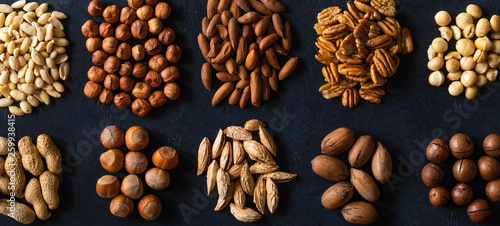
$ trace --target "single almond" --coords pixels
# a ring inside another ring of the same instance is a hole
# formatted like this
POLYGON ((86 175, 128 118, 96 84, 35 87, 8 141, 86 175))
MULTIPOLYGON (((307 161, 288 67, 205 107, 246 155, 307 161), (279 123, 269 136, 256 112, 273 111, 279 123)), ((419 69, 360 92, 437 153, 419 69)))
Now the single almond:
POLYGON ((246 195, 243 189, 239 180, 235 182, 235 188, 233 194, 233 199, 236 205, 237 205, 241 208, 243 208, 245 206, 246 200, 246 195))
POLYGON ((210 21, 207 28, 206 33, 207 33, 207 37, 212 37, 216 34, 217 30, 217 25, 220 24, 221 17, 219 13, 217 13, 210 21))
POLYGON ((261 50, 265 50, 275 42, 278 40, 279 40, 280 36, 278 34, 274 33, 268 35, 261 40, 259 44, 259 49, 261 50))
POLYGON ((225 82, 236 82, 240 80, 240 77, 234 74, 231 74, 227 72, 218 72, 216 75, 216 76, 220 81, 225 82))
POLYGON ((258 63, 258 54, 256 50, 251 50, 246 57, 245 63, 245 67, 246 67, 248 71, 252 71, 254 70, 258 63))
POLYGON ((248 0, 249 3, 251 7, 252 8, 256 11, 262 14, 267 15, 272 15, 272 12, 263 4, 260 1, 256 0, 248 0))
POLYGON ((212 106, 214 107, 217 105, 233 91, 234 87, 234 83, 230 82, 227 82, 221 86, 214 95, 212 101, 212 106))
POLYGON ((220 129, 214 142, 211 150, 212 152, 212 159, 216 159, 217 158, 221 155, 223 147, 225 143, 225 135, 221 129, 220 129))
POLYGON ((237 164, 242 163, 245 157, 245 153, 242 142, 237 140, 234 140, 233 138, 233 164, 237 164))
POLYGON ((230 105, 234 105, 238 104, 241 98, 242 90, 243 89, 235 88, 231 95, 230 96, 228 100, 228 102, 230 105))
POLYGON ((370 159, 373 153, 375 145, 374 141, 372 137, 368 135, 364 135, 364 136, 359 137, 357 141, 354 144, 349 152, 348 159, 349 162, 352 168, 359 168, 366 164, 370 159))
POLYGON ((290 23, 291 22, 287 21, 284 26, 284 33, 283 40, 282 44, 284 49, 288 51, 290 51, 292 46, 292 40, 290 23))
POLYGON ((388 181, 392 173, 392 160, 390 155, 386 148, 379 142, 377 145, 376 151, 373 155, 371 163, 372 171, 373 174, 376 180, 383 184, 384 183, 388 181))
POLYGON ((227 141, 226 141, 221 154, 220 163, 220 168, 221 168, 227 171, 230 167, 232 163, 232 147, 231 142, 227 141))
POLYGON ((278 13, 274 13, 272 16, 272 20, 274 28, 277 34, 282 38, 284 38, 284 29, 283 22, 280 15, 278 13))
POLYGON ((208 54, 210 51, 210 45, 207 38, 202 34, 200 33, 198 36, 198 43, 200 50, 202 53, 204 57, 207 61, 208 62, 210 62, 210 57, 209 59, 208 54))
POLYGON ((259 161, 270 164, 275 164, 275 162, 271 155, 266 149, 263 145, 256 141, 250 140, 249 141, 245 141, 243 142, 244 148, 246 152, 252 160, 259 161))
POLYGON ((278 60, 274 50, 273 48, 268 48, 265 53, 267 62, 268 62, 270 66, 277 70, 281 70, 281 67, 278 60))
POLYGON ((226 132, 227 137, 229 137, 233 139, 242 141, 245 140, 251 140, 252 138, 252 134, 248 131, 242 127, 238 126, 231 126, 227 128, 227 134, 226 132))
POLYGON ((280 81, 284 79, 290 75, 295 69, 297 66, 299 61, 297 56, 292 58, 291 57, 283 67, 281 71, 280 71, 278 76, 280 81))
POLYGON ((254 190, 253 197, 253 201, 259 211, 263 214, 265 214, 265 209, 267 196, 266 187, 266 180, 262 175, 258 177, 256 183, 254 190))
POLYGON ((208 63, 204 63, 202 67, 201 74, 201 79, 204 86, 207 90, 211 90, 212 84, 212 68, 210 64, 208 63))
POLYGON ((250 6, 247 0, 234 0, 235 3, 242 9, 246 12, 252 11, 251 10, 250 6))
POLYGON ((293 180, 297 177, 297 174, 293 174, 284 172, 273 172, 264 175, 264 178, 269 178, 273 180, 274 182, 279 183, 284 183, 289 182, 293 180))
POLYGON ((260 219, 261 217, 261 215, 252 209, 246 207, 242 208, 235 204, 231 203, 230 206, 230 211, 231 213, 238 221, 243 222, 254 222, 260 219))
POLYGON ((269 84, 270 88, 276 92, 278 92, 278 76, 276 70, 273 70, 272 73, 271 77, 269 77, 269 84))
POLYGON ((202 141, 199 146, 198 157, 198 164, 197 175, 200 175, 204 173, 208 166, 210 158, 210 152, 211 148, 210 141, 205 137, 202 141))
POLYGON ((261 0, 262 3, 268 8, 274 12, 278 12, 278 13, 282 12, 286 12, 286 8, 281 3, 276 0, 261 0))
POLYGON ((233 197, 234 187, 234 182, 231 181, 229 185, 227 196, 224 198, 223 198, 220 196, 218 197, 218 201, 215 208, 214 209, 215 211, 219 211, 225 208, 229 203, 233 197))
POLYGON ((255 185, 254 180, 250 171, 248 164, 246 164, 241 168, 240 175, 240 181, 244 191, 249 195, 252 195, 254 192, 254 187, 255 185))
POLYGON ((250 166, 250 172, 253 174, 257 174, 261 175, 262 174, 266 174, 271 173, 279 169, 279 166, 276 164, 270 164, 259 162, 257 162, 250 166))
POLYGON ((276 147, 275 143, 273 139, 269 134, 265 128, 259 127, 259 135, 261 143, 262 143, 273 156, 276 156, 276 147))
MULTIPOLYGON (((254 71, 254 72, 251 73, 250 78, 250 90, 252 106, 253 105, 256 107, 260 107, 261 101, 261 88, 262 90, 261 83, 261 78, 259 74, 254 71)), ((256 51, 251 51, 254 52, 256 51)))
POLYGON ((210 20, 215 16, 217 12, 218 0, 208 0, 207 5, 207 15, 209 20, 210 20))
POLYGON ((207 172, 207 195, 210 195, 211 192, 214 188, 216 184, 217 180, 217 173, 219 169, 219 166, 216 160, 213 160, 211 164, 209 166, 207 172))
POLYGON ((368 173, 364 172, 364 171, 353 168, 351 170, 351 178, 350 180, 353 185, 358 193, 365 199, 370 202, 374 202, 378 200, 380 196, 380 191, 377 185, 368 173))
POLYGON ((322 204, 325 208, 330 209, 335 209, 340 207, 344 205, 348 202, 349 202, 352 197, 354 193, 354 189, 352 184, 348 182, 340 182, 335 184, 325 191, 322 196, 321 199, 322 204))
POLYGON ((245 60, 247 56, 248 52, 248 45, 246 39, 242 36, 239 37, 238 46, 236 52, 236 58, 235 60, 238 65, 242 64, 245 60))
POLYGON ((250 98, 250 86, 248 86, 243 90, 242 94, 239 104, 240 108, 245 108, 250 98))
POLYGON ((248 161, 244 160, 242 162, 238 164, 233 164, 235 165, 231 166, 229 170, 227 171, 229 175, 231 180, 236 180, 240 178, 241 172, 242 167, 246 164, 248 163, 246 162, 248 161))
POLYGON ((231 43, 229 42, 225 42, 217 56, 213 59, 211 63, 216 64, 224 63, 231 55, 232 51, 231 43))
POLYGON ((238 23, 235 18, 231 18, 229 21, 228 26, 229 39, 232 47, 233 49, 237 49, 238 45, 239 38, 238 33, 239 35, 238 24, 238 23))
POLYGON ((249 131, 259 131, 259 127, 265 127, 265 124, 261 121, 257 119, 253 119, 246 122, 244 128, 249 131))
POLYGON ((266 101, 269 100, 271 92, 271 88, 270 87, 268 78, 263 75, 261 75, 261 93, 262 99, 266 101))
POLYGON ((237 21, 241 24, 252 24, 258 21, 259 20, 261 15, 259 13, 255 12, 247 12, 247 13, 238 18, 237 21))
POLYGON ((258 37, 262 36, 266 33, 271 20, 271 17, 269 16, 263 16, 257 23, 255 26, 254 31, 255 31, 255 35, 258 37))

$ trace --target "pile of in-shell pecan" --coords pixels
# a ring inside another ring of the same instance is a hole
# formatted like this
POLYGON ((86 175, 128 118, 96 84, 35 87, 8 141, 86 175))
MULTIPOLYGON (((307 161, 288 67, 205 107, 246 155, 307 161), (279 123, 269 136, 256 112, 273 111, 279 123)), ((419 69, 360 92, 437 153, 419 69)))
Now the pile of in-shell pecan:
POLYGON ((386 79, 394 75, 399 64, 397 53, 406 54, 413 51, 413 42, 409 30, 401 27, 398 21, 394 18, 396 11, 394 0, 357 0, 347 2, 348 11, 336 6, 327 8, 318 14, 318 22, 314 27, 319 36, 315 45, 320 49, 315 57, 321 63, 326 65, 322 70, 326 83, 319 90, 326 99, 330 99, 341 96, 343 105, 351 108, 359 104, 359 97, 374 103, 380 103, 385 92, 381 87, 386 83, 386 79))

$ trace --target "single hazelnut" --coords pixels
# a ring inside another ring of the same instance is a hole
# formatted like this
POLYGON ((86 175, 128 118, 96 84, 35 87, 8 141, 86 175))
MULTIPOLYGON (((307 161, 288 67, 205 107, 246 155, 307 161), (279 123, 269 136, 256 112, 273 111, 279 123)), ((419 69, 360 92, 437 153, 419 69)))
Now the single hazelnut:
POLYGON ((158 38, 163 45, 168 45, 174 42, 175 38, 175 32, 173 29, 169 28, 164 28, 162 31, 158 36, 158 38))
POLYGON ((155 151, 152 157, 152 162, 153 160, 154 165, 161 169, 168 170, 174 169, 177 165, 178 164, 179 158, 178 154, 175 149, 169 147, 163 146, 165 147, 161 147, 155 151))
POLYGON ((121 77, 120 80, 120 89, 123 91, 128 92, 132 90, 134 86, 134 80, 132 78, 128 77, 121 77))
POLYGON ((111 149, 106 152, 100 155, 100 162, 103 168, 107 170, 108 172, 115 173, 119 171, 120 171, 123 166, 124 162, 124 156, 123 152, 119 149, 111 149))
POLYGON ((103 82, 106 75, 106 73, 103 69, 96 66, 92 66, 89 70, 87 74, 88 74, 89 81, 90 80, 94 82, 98 83, 103 82))
POLYGON ((162 211, 162 206, 161 202, 156 196, 152 195, 145 195, 140 201, 138 205, 139 212, 142 217, 146 220, 148 220, 148 221, 157 219, 160 215, 162 211))
POLYGON ((119 87, 119 77, 117 75, 113 74, 108 74, 105 79, 104 82, 104 86, 106 89, 113 90, 117 90, 119 87))
POLYGON ((167 61, 173 63, 177 63, 181 58, 182 53, 182 49, 178 46, 174 44, 172 44, 167 47, 167 48, 165 56, 166 56, 167 61))
POLYGON ((157 54, 150 58, 149 63, 149 67, 153 70, 157 72, 159 72, 166 68, 168 64, 167 60, 163 55, 157 54))
POLYGON ((96 191, 99 196, 105 198, 111 198, 117 196, 120 191, 120 181, 115 176, 109 175, 105 175, 98 179, 98 180, 96 184, 96 191))
POLYGON ((133 174, 139 174, 143 172, 147 169, 148 164, 148 160, 145 154, 141 152, 131 151, 126 154, 125 159, 125 168, 128 173, 133 174))
POLYGON ((134 208, 134 204, 132 200, 124 195, 120 194, 114 198, 110 204, 110 212, 114 215, 118 217, 122 217, 123 218, 128 216, 132 213, 134 208))
POLYGON ((164 82, 167 83, 176 81, 179 77, 179 71, 177 67, 173 66, 168 66, 170 67, 167 67, 161 71, 161 76, 164 82))
POLYGON ((465 158, 469 156, 473 153, 474 148, 474 144, 470 137, 464 134, 455 134, 450 140, 449 145, 452 155, 459 159, 465 158))
POLYGON ((151 87, 147 84, 143 82, 137 82, 135 85, 133 91, 132 89, 132 94, 137 98, 142 99, 146 99, 149 97, 151 89, 151 87))
POLYGON ((132 49, 132 57, 137 61, 142 61, 145 57, 146 51, 144 47, 142 45, 138 44, 139 45, 135 45, 132 49))
POLYGON ((103 17, 105 20, 106 21, 110 23, 115 23, 119 21, 120 17, 120 8, 116 5, 111 5, 106 7, 103 13, 103 17))
POLYGON ((162 79, 159 73, 154 71, 150 71, 146 74, 145 81, 150 87, 156 88, 160 86, 162 82, 162 79))
POLYGON ((133 22, 136 18, 136 12, 135 10, 128 7, 123 7, 125 8, 122 8, 120 16, 120 22, 124 24, 132 24, 133 22))
POLYGON ((105 60, 107 59, 108 55, 104 50, 96 50, 92 55, 92 63, 95 65, 101 66, 104 65, 105 60))
POLYGON ((126 41, 126 40, 130 39, 131 35, 131 30, 129 26, 125 24, 121 24, 117 26, 115 32, 115 36, 118 40, 122 41, 126 41))
MULTIPOLYGON (((163 46, 160 41, 156 38, 151 38, 147 40, 144 46, 148 55, 152 56, 158 54, 162 50, 163 46)), ((167 59, 168 61, 168 58, 167 59)))
POLYGON ((178 84, 174 82, 170 82, 172 83, 167 83, 164 88, 164 92, 168 99, 169 98, 171 100, 177 100, 180 95, 180 88, 178 84))
POLYGON ((148 145, 149 141, 149 136, 147 132, 144 128, 137 126, 133 126, 128 129, 125 135, 125 142, 128 149, 132 151, 138 151, 142 150, 148 145))
POLYGON ((98 29, 99 31, 99 26, 92 20, 88 20, 82 25, 81 30, 82 34, 87 37, 89 38, 98 36, 99 34, 98 29))
POLYGON ((113 102, 113 96, 114 98, 112 91, 111 91, 107 89, 103 89, 100 95, 99 96, 99 101, 104 104, 109 104, 113 102))
POLYGON ((126 107, 130 106, 131 102, 132 102, 131 99, 130 95, 124 92, 120 93, 119 93, 114 96, 114 102, 115 106, 121 109, 122 109, 126 107))
POLYGON ((102 48, 102 40, 100 38, 96 37, 91 37, 93 38, 88 38, 86 42, 86 46, 88 51, 93 53, 94 52, 102 48))
POLYGON ((147 37, 148 31, 149 30, 148 25, 145 21, 140 20, 136 20, 132 23, 131 28, 131 33, 134 38, 139 39, 143 39, 147 37))
POLYGON ((164 20, 168 19, 171 13, 171 8, 169 4, 165 2, 159 2, 155 7, 155 16, 160 19, 164 20))
POLYGON ((101 37, 106 38, 114 35, 115 29, 113 25, 111 23, 107 22, 104 22, 100 24, 99 29, 99 33, 101 37))
POLYGON ((114 37, 108 37, 104 39, 102 43, 102 47, 105 52, 109 54, 114 54, 116 51, 118 44, 118 40, 114 37))
POLYGON ((151 106, 157 108, 162 106, 166 103, 167 99, 163 92, 159 90, 157 90, 152 93, 149 98, 149 102, 151 106))
POLYGON ((104 64, 104 70, 108 73, 114 73, 119 70, 120 65, 120 61, 117 57, 113 56, 109 56, 106 60, 104 64))
POLYGON ((100 85, 92 81, 88 81, 90 82, 87 82, 84 88, 84 93, 87 97, 92 99, 98 97, 101 92, 102 88, 100 85))
POLYGON ((156 18, 151 18, 150 20, 149 18, 148 24, 149 32, 154 35, 155 35, 159 34, 162 30, 163 28, 163 24, 160 19, 156 18))
POLYGON ((128 0, 128 3, 129 7, 134 8, 132 9, 137 9, 143 5, 144 0, 128 0))
POLYGON ((133 68, 132 72, 132 76, 136 78, 144 78, 147 72, 147 69, 145 65, 141 63, 136 63, 133 68))
POLYGON ((145 180, 149 187, 156 190, 162 190, 168 187, 170 183, 170 177, 168 172, 162 169, 156 167, 149 170, 148 170, 145 176, 145 180))
POLYGON ((119 75, 122 76, 129 76, 131 75, 133 66, 131 62, 130 61, 126 61, 121 63, 120 68, 118 72, 119 75))
POLYGON ((102 132, 100 137, 101 141, 101 142, 106 149, 113 149, 121 147, 124 143, 125 137, 124 133, 119 127, 113 125, 106 127, 102 132))
POLYGON ((145 0, 145 4, 149 5, 153 7, 160 1, 158 0, 145 0))
POLYGON ((152 109, 151 105, 150 104, 147 100, 141 99, 136 99, 132 104, 131 108, 134 113, 139 116, 144 117, 148 115, 152 109))
POLYGON ((148 20, 152 17, 154 13, 154 9, 150 6, 148 5, 144 5, 137 9, 137 17, 141 20, 148 20))
POLYGON ((131 47, 129 43, 123 42, 118 47, 116 53, 117 58, 121 59, 119 60, 124 60, 124 61, 128 60, 131 56, 131 47))
POLYGON ((138 199, 142 196, 143 192, 143 185, 141 179, 136 175, 131 174, 127 176, 123 179, 122 184, 120 189, 123 194, 128 197, 132 199, 138 199))
POLYGON ((102 16, 104 8, 104 6, 102 2, 98 0, 94 0, 90 2, 88 6, 88 12, 91 16, 98 17, 102 16))

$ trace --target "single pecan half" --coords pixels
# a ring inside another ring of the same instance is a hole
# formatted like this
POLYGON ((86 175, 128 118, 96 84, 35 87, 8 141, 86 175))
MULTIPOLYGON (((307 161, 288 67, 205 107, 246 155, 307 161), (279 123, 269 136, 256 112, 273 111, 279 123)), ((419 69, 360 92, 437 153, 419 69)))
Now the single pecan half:
POLYGON ((354 3, 355 7, 359 10, 365 13, 372 12, 377 10, 370 5, 365 3, 370 1, 367 1, 355 0, 354 3))
POLYGON ((348 0, 347 5, 348 10, 353 17, 358 21, 362 19, 364 17, 364 13, 359 11, 356 7, 352 1, 349 1, 348 0))
POLYGON ((342 9, 339 7, 335 6, 324 9, 320 12, 317 17, 319 23, 326 26, 332 25, 339 22, 339 17, 336 17, 337 14, 341 14, 342 13, 342 9))
POLYGON ((340 23, 342 23, 348 26, 349 30, 352 31, 355 29, 358 23, 358 22, 352 14, 348 11, 344 11, 343 16, 340 20, 340 23))
POLYGON ((368 36, 370 39, 381 35, 383 34, 383 32, 377 24, 372 24, 370 27, 369 33, 368 36))
POLYGON ((323 35, 323 31, 327 28, 326 26, 319 23, 316 23, 313 28, 314 28, 314 29, 318 35, 322 36, 323 35))
POLYGON ((316 59, 320 59, 323 61, 319 61, 322 63, 326 65, 329 65, 329 63, 334 62, 338 63, 339 62, 336 56, 332 53, 328 51, 321 49, 317 51, 316 59))
POLYGON ((393 76, 396 71, 397 67, 395 62, 391 55, 384 49, 376 49, 375 52, 373 60, 378 72, 382 77, 387 78, 393 76))
POLYGON ((385 34, 387 34, 393 37, 395 37, 399 35, 401 31, 401 27, 399 23, 395 18, 391 17, 387 17, 377 23, 377 24, 385 34))
POLYGON ((336 52, 337 50, 337 48, 333 42, 329 41, 325 38, 322 36, 321 36, 317 38, 317 42, 314 44, 320 49, 322 49, 332 53, 332 54, 336 52))
POLYGON ((319 90, 325 99, 332 99, 342 95, 345 89, 346 88, 342 88, 338 85, 332 85, 328 83, 328 84, 323 85, 319 90))
POLYGON ((373 103, 377 103, 377 104, 381 103, 381 97, 385 95, 385 91, 382 88, 378 87, 377 88, 369 89, 360 89, 359 92, 360 97, 365 100, 369 101, 373 103))
POLYGON ((392 43, 392 37, 388 35, 385 34, 385 35, 376 36, 376 37, 370 39, 366 42, 366 46, 369 48, 374 49, 382 49, 387 47, 391 45, 392 43))
POLYGON ((371 0, 370 2, 371 6, 375 8, 379 12, 384 15, 390 17, 395 17, 396 13, 395 2, 394 0, 371 0))
POLYGON ((352 108, 357 105, 358 105, 359 101, 359 94, 357 89, 346 89, 343 94, 342 101, 343 106, 347 107, 352 108))
POLYGON ((371 80, 368 80, 368 81, 361 83, 360 84, 361 89, 365 89, 366 90, 376 88, 381 86, 376 84, 371 80))
POLYGON ((380 75, 377 70, 374 64, 373 63, 370 67, 370 76, 373 83, 378 86, 381 86, 387 82, 387 80, 381 76, 380 75))
POLYGON ((407 54, 413 51, 413 41, 409 30, 406 27, 401 29, 400 39, 400 43, 398 43, 399 48, 399 52, 403 54, 407 54))
POLYGON ((325 78, 325 81, 332 85, 333 85, 337 84, 340 80, 341 76, 338 71, 337 65, 334 63, 330 63, 330 64, 322 69, 322 73, 325 78))
POLYGON ((347 79, 355 82, 362 83, 367 81, 370 80, 369 74, 368 76, 364 76, 360 77, 347 75, 346 76, 347 79))
POLYGON ((323 30, 323 36, 328 40, 335 40, 343 38, 347 36, 348 31, 348 27, 344 24, 335 24, 337 25, 330 26, 323 30))
POLYGON ((343 75, 350 76, 361 77, 366 76, 367 72, 367 71, 364 65, 356 65, 344 64, 340 64, 339 66, 338 64, 338 69, 339 73, 343 75))

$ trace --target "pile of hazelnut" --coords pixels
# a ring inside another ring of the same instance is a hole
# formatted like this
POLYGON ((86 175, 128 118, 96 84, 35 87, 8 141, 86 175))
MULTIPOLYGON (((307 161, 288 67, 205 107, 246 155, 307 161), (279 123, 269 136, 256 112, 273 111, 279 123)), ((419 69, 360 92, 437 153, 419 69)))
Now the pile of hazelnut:
MULTIPOLYGON (((145 149, 149 142, 149 136, 146 130, 138 126, 133 126, 124 134, 122 130, 116 126, 108 126, 101 132, 101 141, 104 147, 109 150, 100 156, 100 162, 103 168, 112 173, 118 173, 123 167, 130 174, 122 179, 122 183, 116 176, 110 175, 106 175, 97 180, 96 191, 99 196, 105 198, 113 198, 110 205, 110 212, 114 215, 120 217, 127 217, 134 211, 134 201, 142 197, 138 204, 138 210, 141 216, 147 220, 154 220, 158 218, 162 210, 162 205, 160 199, 152 194, 143 196, 144 191, 142 179, 138 175, 144 173, 148 166, 148 159, 145 154, 141 151, 145 149), (125 156, 120 148, 124 143, 129 151, 125 156)), ((166 188, 170 185, 170 177, 167 170, 173 169, 177 166, 179 159, 177 152, 172 148, 164 146, 156 150, 152 156, 152 161, 155 166, 145 173, 145 180, 147 185, 154 190, 162 190, 166 188)))
POLYGON ((488 182, 485 188, 486 195, 491 202, 500 202, 500 163, 497 159, 500 155, 500 135, 492 134, 486 137, 483 143, 483 149, 487 155, 482 157, 477 161, 477 165, 470 157, 474 150, 474 144, 470 137, 464 134, 455 134, 448 143, 441 139, 435 139, 427 146, 426 153, 428 160, 432 162, 428 164, 422 169, 421 175, 422 180, 426 185, 432 188, 429 194, 429 199, 432 205, 439 207, 446 206, 450 198, 450 194, 446 188, 441 185, 443 183, 445 174, 441 166, 438 165, 446 162, 451 152, 454 157, 458 159, 454 164, 452 169, 454 177, 458 182, 451 191, 451 198, 456 205, 461 206, 468 205, 467 212, 470 219, 474 222, 479 223, 488 221, 491 217, 493 213, 493 208, 487 200, 483 199, 477 199, 473 201, 474 195, 473 189, 469 184, 473 182, 477 175, 488 182))
POLYGON ((88 37, 86 44, 87 50, 92 53, 92 61, 95 66, 91 67, 88 72, 89 82, 85 85, 84 94, 91 99, 99 97, 100 102, 107 104, 113 103, 119 108, 125 108, 131 105, 133 112, 140 116, 147 116, 153 108, 159 107, 165 104, 167 99, 176 100, 180 94, 180 86, 175 82, 179 76, 178 68, 169 64, 178 62, 182 54, 181 48, 173 43, 175 39, 175 32, 170 28, 164 27, 162 21, 170 17, 171 9, 168 3, 157 0, 128 0, 129 7, 120 8, 115 5, 104 6, 100 0, 93 0, 88 7, 89 14, 96 17, 103 17, 105 21, 98 25, 94 20, 89 20, 84 23, 81 29, 84 36, 88 37), (148 38, 144 44, 138 44, 132 47, 130 41, 144 40, 148 38))

